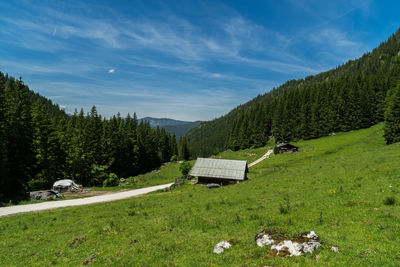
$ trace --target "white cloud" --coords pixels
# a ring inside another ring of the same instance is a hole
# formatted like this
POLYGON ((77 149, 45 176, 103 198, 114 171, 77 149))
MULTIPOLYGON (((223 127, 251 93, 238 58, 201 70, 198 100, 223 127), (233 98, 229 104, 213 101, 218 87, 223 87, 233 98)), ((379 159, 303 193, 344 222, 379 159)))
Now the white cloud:
POLYGON ((358 44, 348 38, 345 33, 337 29, 333 28, 324 28, 319 31, 310 34, 310 40, 313 42, 318 44, 325 43, 328 45, 341 48, 344 47, 351 47, 358 46, 358 44))
POLYGON ((210 76, 214 78, 220 78, 223 76, 221 74, 217 73, 211 73, 210 76))
MULTIPOLYGON (((47 8, 43 11, 49 16, 42 18, 33 14, 23 19, 2 19, 15 25, 21 29, 29 29, 29 35, 25 30, 22 36, 15 35, 19 40, 14 41, 20 45, 30 46, 32 43, 41 45, 35 49, 45 50, 48 46, 55 50, 69 50, 74 49, 67 44, 66 40, 75 37, 88 39, 114 49, 123 49, 135 55, 146 50, 152 50, 185 65, 184 68, 178 67, 181 71, 185 68, 195 69, 204 61, 219 61, 225 64, 247 64, 248 66, 285 73, 309 72, 309 68, 305 67, 301 59, 294 55, 289 53, 286 48, 290 45, 291 40, 278 32, 271 31, 246 19, 234 12, 229 13, 222 20, 212 22, 216 32, 212 34, 203 31, 203 29, 182 18, 171 15, 157 20, 129 19, 114 13, 113 19, 98 19, 86 14, 77 12, 72 14, 60 12, 54 9, 47 8), (250 51, 257 53, 251 57, 245 54, 250 51)), ((110 69, 108 73, 113 73, 110 69)))
MULTIPOLYGON (((294 46, 304 41, 313 48, 318 56, 324 53, 336 54, 343 58, 359 49, 357 41, 346 32, 328 24, 314 26, 312 30, 296 32, 292 37, 287 33, 277 32, 257 24, 232 11, 226 12, 216 20, 207 21, 209 27, 203 27, 172 14, 144 19, 136 17, 125 17, 115 11, 101 14, 110 14, 99 18, 96 5, 85 9, 93 12, 61 12, 46 7, 44 16, 39 16, 41 12, 28 13, 14 19, 0 18, 0 21, 16 27, 0 27, 0 37, 7 36, 0 42, 12 42, 16 46, 48 52, 52 59, 35 62, 29 59, 14 60, 10 57, 0 60, 0 67, 6 67, 16 73, 29 74, 34 79, 32 84, 50 94, 62 92, 64 104, 70 109, 74 106, 83 106, 100 98, 104 106, 117 99, 138 98, 142 101, 127 105, 116 106, 113 113, 135 106, 136 111, 147 109, 149 113, 157 106, 159 112, 175 112, 179 109, 181 113, 196 116, 207 110, 209 116, 215 112, 221 114, 236 105, 255 96, 254 92, 261 93, 278 85, 276 81, 270 81, 262 78, 271 76, 269 71, 298 76, 318 73, 323 70, 317 62, 324 62, 319 58, 314 61, 300 53, 294 53, 294 46), (122 79, 109 79, 105 81, 96 78, 105 73, 113 74, 117 71, 110 66, 118 67, 118 74, 122 79), (55 76, 57 81, 70 81, 63 84, 45 84, 45 78, 55 76), (214 95, 207 91, 200 91, 197 86, 215 91, 218 86, 228 88, 214 95), (123 91, 115 92, 112 88, 118 88, 123 91), (240 93, 228 94, 236 90, 240 93), (221 102, 221 95, 226 98, 221 102), (99 97, 106 94, 107 98, 99 97)), ((287 76, 275 75, 280 80, 287 76)))
POLYGON ((361 42, 357 41, 357 34, 350 35, 348 32, 344 31, 337 27, 330 26, 328 27, 322 27, 307 35, 308 37, 307 42, 314 46, 320 62, 325 62, 325 66, 329 62, 343 63, 351 59, 359 57, 368 50, 365 45, 361 42))

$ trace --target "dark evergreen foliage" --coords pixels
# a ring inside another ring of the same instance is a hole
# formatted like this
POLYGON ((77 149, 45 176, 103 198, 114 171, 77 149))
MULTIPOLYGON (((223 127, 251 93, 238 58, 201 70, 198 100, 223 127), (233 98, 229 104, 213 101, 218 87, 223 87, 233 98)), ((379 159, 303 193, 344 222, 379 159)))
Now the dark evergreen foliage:
POLYGON ((84 185, 102 185, 112 174, 113 180, 119 180, 114 177, 127 177, 143 173, 158 167, 163 163, 169 161, 173 155, 177 155, 177 144, 175 138, 162 129, 151 129, 148 123, 142 123, 138 124, 136 114, 122 118, 119 114, 109 119, 102 118, 94 107, 86 115, 83 110, 70 116, 49 100, 33 92, 22 82, 0 72, 0 201, 18 200, 23 197, 24 192, 31 190, 48 189, 58 179, 70 178, 84 185))
MULTIPOLYGON (((388 90, 395 88, 400 78, 400 30, 377 48, 356 60, 351 60, 345 64, 332 70, 302 79, 289 81, 277 88, 243 105, 236 108, 226 115, 210 122, 203 123, 198 127, 191 130, 186 136, 191 154, 196 155, 207 156, 221 149, 230 149, 234 150, 252 147, 259 147, 264 145, 273 137, 276 142, 286 142, 294 140, 315 138, 327 135, 333 132, 353 130, 368 127, 383 121, 385 106, 385 97, 388 90)), ((398 107, 394 104, 392 110, 387 112, 387 118, 398 107)), ((393 128, 386 131, 392 131, 395 137, 399 135, 393 128)))
MULTIPOLYGON (((5 88, 6 78, 4 75, 0 75, 0 188, 4 188, 2 187, 5 186, 6 182, 6 176, 7 158, 6 141, 5 143, 6 137, 6 133, 5 112, 6 108, 5 107, 5 88)), ((0 199, 1 199, 3 195, 3 191, 1 189, 0 191, 0 199)))
POLYGON ((386 111, 385 112, 385 119, 384 136, 387 144, 391 144, 393 143, 400 142, 400 83, 395 89, 388 91, 386 111))
POLYGON ((190 156, 189 150, 186 138, 185 137, 181 137, 178 143, 178 159, 181 160, 189 160, 190 156))

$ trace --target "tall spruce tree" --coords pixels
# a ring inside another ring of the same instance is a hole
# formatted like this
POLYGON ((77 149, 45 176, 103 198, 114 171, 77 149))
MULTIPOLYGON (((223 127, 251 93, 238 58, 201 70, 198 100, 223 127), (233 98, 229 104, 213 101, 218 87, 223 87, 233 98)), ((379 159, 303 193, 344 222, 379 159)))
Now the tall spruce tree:
POLYGON ((6 77, 0 71, 0 202, 3 197, 3 191, 1 188, 5 187, 4 182, 6 178, 7 155, 6 138, 6 128, 5 130, 6 125, 5 110, 6 112, 5 105, 5 89, 6 77))
POLYGON ((29 89, 25 86, 21 80, 15 80, 10 78, 6 83, 5 90, 5 95, 6 99, 5 104, 6 109, 5 114, 7 121, 6 133, 7 151, 7 169, 5 179, 3 179, 3 187, 1 188, 4 194, 4 197, 15 198, 19 198, 22 193, 26 190, 28 181, 33 178, 35 159, 33 148, 33 130, 31 114, 31 103, 29 99, 29 89))
POLYGON ((49 115, 46 111, 45 106, 40 102, 35 102, 32 107, 32 117, 34 134, 33 139, 33 146, 36 158, 35 171, 35 175, 34 179, 30 181, 29 185, 31 190, 38 190, 44 188, 50 188, 53 183, 57 180, 64 178, 66 155, 61 146, 61 142, 55 126, 49 115))
POLYGON ((181 137, 179 140, 178 145, 178 159, 183 160, 189 160, 190 156, 189 150, 188 148, 187 141, 185 137, 181 137))
POLYGON ((384 136, 387 144, 391 144, 393 143, 400 142, 400 82, 395 89, 388 91, 387 104, 384 116, 385 119, 384 136))
POLYGON ((102 160, 102 144, 101 140, 103 127, 102 126, 102 117, 98 114, 96 106, 93 106, 90 111, 86 118, 85 133, 85 147, 86 145, 85 151, 87 151, 88 156, 88 160, 93 164, 100 165, 102 160))

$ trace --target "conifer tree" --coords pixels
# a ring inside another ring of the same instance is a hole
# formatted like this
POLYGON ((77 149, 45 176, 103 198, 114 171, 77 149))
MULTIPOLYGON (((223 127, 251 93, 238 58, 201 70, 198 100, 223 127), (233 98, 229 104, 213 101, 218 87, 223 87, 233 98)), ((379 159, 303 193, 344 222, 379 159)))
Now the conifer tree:
POLYGON ((6 79, 4 75, 0 71, 0 201, 1 201, 3 193, 1 188, 4 188, 5 185, 3 184, 6 178, 5 175, 6 175, 7 157, 6 136, 6 131, 5 126, 6 128, 5 107, 5 85, 6 79))
POLYGON ((33 137, 33 131, 31 113, 31 104, 29 100, 28 89, 21 80, 8 79, 6 83, 5 98, 6 96, 5 107, 6 109, 5 114, 7 121, 7 130, 6 134, 7 150, 7 170, 2 189, 5 195, 14 198, 26 190, 28 181, 33 177, 33 168, 35 160, 32 141, 33 137))
POLYGON ((85 149, 88 155, 88 160, 93 164, 100 165, 102 160, 101 154, 102 150, 101 142, 103 126, 102 128, 102 117, 98 114, 96 106, 93 106, 86 119, 85 132, 85 149))
POLYGON ((29 183, 33 188, 29 188, 32 190, 38 190, 44 188, 50 188, 55 181, 63 178, 64 176, 66 156, 61 147, 61 143, 55 127, 53 123, 45 109, 45 107, 41 102, 36 102, 32 107, 32 117, 34 133, 33 140, 33 144, 36 160, 36 165, 35 178, 29 183), (39 188, 34 186, 36 181, 39 188))
POLYGON ((175 134, 171 135, 170 136, 169 141, 170 149, 171 147, 171 152, 172 156, 176 156, 176 158, 178 153, 177 149, 177 145, 176 136, 175 134))
POLYGON ((400 141, 400 83, 395 89, 388 91, 387 102, 385 113, 385 119, 384 136, 387 144, 395 143, 400 141))
POLYGON ((181 137, 178 143, 178 159, 181 160, 189 160, 190 156, 190 155, 187 142, 185 137, 181 137))
POLYGON ((75 111, 75 113, 69 124, 69 131, 72 135, 71 137, 70 150, 68 154, 70 165, 71 163, 71 178, 77 182, 87 186, 90 182, 91 164, 89 160, 89 155, 87 149, 88 147, 85 143, 86 140, 85 135, 85 127, 86 121, 83 109, 81 109, 78 115, 75 111))

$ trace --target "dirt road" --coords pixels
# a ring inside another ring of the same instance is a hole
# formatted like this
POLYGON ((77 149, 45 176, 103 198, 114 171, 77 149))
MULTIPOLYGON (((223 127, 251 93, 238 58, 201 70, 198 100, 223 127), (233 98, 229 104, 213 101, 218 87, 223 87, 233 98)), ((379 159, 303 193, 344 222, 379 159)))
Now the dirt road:
POLYGON ((170 187, 172 183, 150 187, 132 190, 114 193, 96 196, 85 198, 66 200, 55 201, 51 201, 34 204, 20 205, 5 207, 0 208, 0 217, 20 213, 24 213, 28 212, 39 211, 64 207, 85 205, 113 201, 128 198, 144 194, 158 190, 163 189, 170 187))
POLYGON ((260 158, 253 162, 248 165, 249 168, 257 164, 267 158, 270 158, 268 157, 272 154, 273 150, 271 150, 273 149, 269 150, 260 158))

